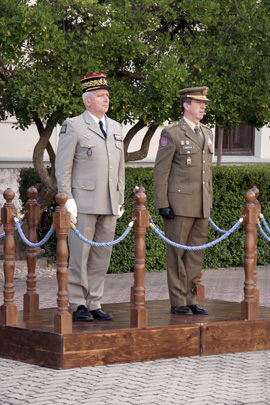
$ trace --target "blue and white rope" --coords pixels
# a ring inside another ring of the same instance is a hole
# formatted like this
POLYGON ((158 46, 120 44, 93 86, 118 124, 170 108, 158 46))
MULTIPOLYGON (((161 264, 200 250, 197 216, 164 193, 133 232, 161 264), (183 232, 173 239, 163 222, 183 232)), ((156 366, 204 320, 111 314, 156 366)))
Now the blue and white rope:
POLYGON ((235 231, 236 231, 243 221, 243 218, 242 218, 236 222, 231 229, 226 232, 226 233, 219 238, 215 240, 204 245, 198 246, 188 246, 179 244, 172 241, 165 237, 163 232, 161 231, 152 223, 151 229, 164 241, 169 244, 177 248, 180 248, 186 250, 202 250, 213 246, 218 243, 222 241, 235 231))
POLYGON ((51 227, 47 234, 41 241, 37 243, 33 243, 28 240, 25 236, 18 221, 18 220, 15 219, 15 227, 16 227, 21 238, 29 247, 38 247, 43 245, 47 242, 54 231, 55 229, 51 227))
POLYGON ((262 236, 269 242, 270 242, 270 236, 269 238, 263 230, 260 224, 257 224, 257 227, 262 236))
POLYGON ((259 215, 262 223, 263 223, 264 226, 269 235, 270 235, 270 229, 267 224, 263 215, 263 214, 260 213, 259 215))
POLYGON ((224 234, 228 231, 220 229, 213 221, 209 216, 209 222, 214 228, 216 230, 220 233, 224 234))
MULTIPOLYGON (((24 218, 24 213, 19 219, 18 221, 21 222, 22 222, 22 221, 24 218)), ((4 232, 0 235, 0 239, 5 236, 5 232, 4 232)))
POLYGON ((84 242, 92 246, 98 247, 102 247, 111 246, 115 245, 123 240, 128 234, 132 228, 134 223, 133 220, 128 226, 124 233, 117 239, 111 242, 98 243, 98 242, 91 241, 87 239, 82 235, 80 233, 76 227, 74 226, 72 226, 72 228, 76 235, 84 242))

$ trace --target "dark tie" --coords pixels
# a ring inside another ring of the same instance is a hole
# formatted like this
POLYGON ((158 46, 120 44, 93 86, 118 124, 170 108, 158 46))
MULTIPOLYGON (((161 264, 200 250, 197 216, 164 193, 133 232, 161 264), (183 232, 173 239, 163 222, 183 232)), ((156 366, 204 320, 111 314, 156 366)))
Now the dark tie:
POLYGON ((197 124, 194 129, 194 131, 199 138, 203 141, 203 146, 204 144, 204 136, 200 129, 200 128, 197 124))
POLYGON ((102 121, 99 121, 99 124, 101 131, 103 134, 106 140, 107 136, 107 135, 104 129, 102 121))

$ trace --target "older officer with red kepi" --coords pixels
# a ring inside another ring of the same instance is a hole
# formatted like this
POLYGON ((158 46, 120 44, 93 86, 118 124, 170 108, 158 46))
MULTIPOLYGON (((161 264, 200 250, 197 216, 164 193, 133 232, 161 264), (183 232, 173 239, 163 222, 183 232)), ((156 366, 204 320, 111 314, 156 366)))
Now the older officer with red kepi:
MULTIPOLYGON (((154 169, 154 195, 155 205, 164 221, 164 229, 166 237, 176 243, 189 246, 200 246, 205 244, 207 239, 208 221, 212 204, 212 173, 213 135, 210 129, 200 123, 205 113, 206 105, 209 101, 206 96, 208 92, 208 87, 194 87, 180 90, 180 102, 183 113, 181 120, 162 130, 161 136, 154 169)), ((197 302, 196 287, 201 270, 204 256, 204 250, 185 250, 167 244, 167 253, 166 257, 168 286, 171 305, 171 313, 179 315, 208 314, 207 310, 199 306, 197 302)))
MULTIPOLYGON (((109 242, 113 240, 117 219, 120 215, 120 207, 124 200, 124 154, 122 128, 120 123, 108 118, 106 114, 109 108, 109 92, 111 88, 104 73, 86 75, 80 79, 83 92, 83 100, 86 110, 79 116, 68 119, 62 124, 56 158, 56 174, 58 190, 66 193, 68 198, 66 205, 67 209, 71 214, 71 222, 77 225, 77 229, 86 239, 96 242, 109 242)), ((81 241, 72 230, 69 230, 68 240, 70 253, 69 258, 69 267, 68 290, 70 308, 73 313, 73 321, 112 320, 112 315, 103 311, 100 302, 104 289, 104 280, 110 261, 112 247, 96 247, 81 241)))

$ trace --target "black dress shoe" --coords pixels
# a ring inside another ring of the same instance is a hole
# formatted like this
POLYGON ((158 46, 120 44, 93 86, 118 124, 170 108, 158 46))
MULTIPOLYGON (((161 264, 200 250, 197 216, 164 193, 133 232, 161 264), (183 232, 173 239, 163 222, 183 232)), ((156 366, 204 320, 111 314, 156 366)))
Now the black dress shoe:
POLYGON ((85 306, 81 305, 80 305, 76 311, 74 312, 72 316, 74 321, 79 321, 84 322, 93 321, 94 318, 93 317, 90 313, 85 306))
POLYGON ((109 320, 113 319, 113 318, 112 314, 104 312, 101 308, 97 309, 92 311, 90 311, 90 313, 96 321, 97 320, 109 320))
POLYGON ((172 314, 181 315, 192 315, 192 312, 190 308, 186 306, 172 306, 171 308, 171 312, 172 314))
POLYGON ((199 305, 195 304, 193 305, 189 305, 188 307, 192 312, 194 314, 203 315, 207 315, 209 314, 207 310, 203 308, 202 309, 199 305))

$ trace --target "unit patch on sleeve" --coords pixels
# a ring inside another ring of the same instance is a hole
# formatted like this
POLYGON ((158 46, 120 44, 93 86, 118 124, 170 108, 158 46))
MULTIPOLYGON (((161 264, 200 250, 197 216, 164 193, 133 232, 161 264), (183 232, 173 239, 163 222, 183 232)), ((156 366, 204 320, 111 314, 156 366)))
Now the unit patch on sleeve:
POLYGON ((167 138, 165 137, 161 137, 160 144, 162 146, 166 146, 167 144, 167 138))
POLYGON ((60 134, 65 134, 67 129, 67 124, 63 124, 61 128, 60 134))

